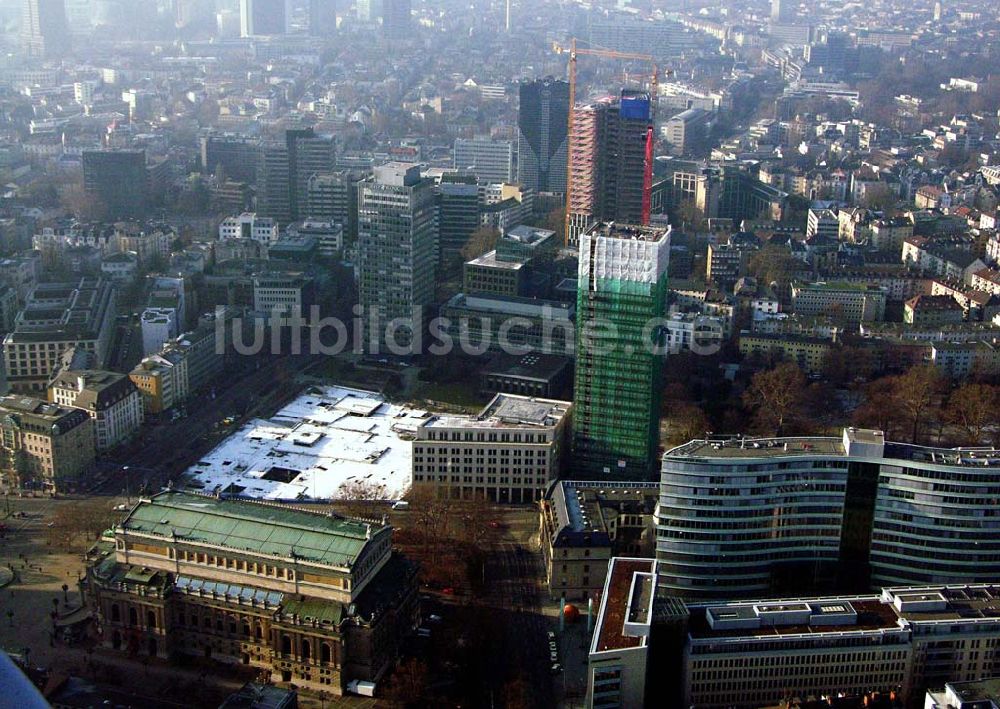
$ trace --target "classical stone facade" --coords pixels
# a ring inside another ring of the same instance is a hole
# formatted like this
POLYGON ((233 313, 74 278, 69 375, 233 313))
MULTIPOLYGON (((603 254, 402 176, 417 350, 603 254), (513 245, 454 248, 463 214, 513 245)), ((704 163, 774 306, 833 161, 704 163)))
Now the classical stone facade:
POLYGON ((116 529, 90 552, 86 583, 87 597, 97 616, 103 645, 132 654, 159 656, 193 655, 269 670, 274 682, 292 682, 299 688, 341 694, 349 680, 378 681, 396 659, 400 641, 419 621, 415 567, 391 552, 391 527, 261 503, 219 499, 185 493, 165 492, 139 502, 116 529))

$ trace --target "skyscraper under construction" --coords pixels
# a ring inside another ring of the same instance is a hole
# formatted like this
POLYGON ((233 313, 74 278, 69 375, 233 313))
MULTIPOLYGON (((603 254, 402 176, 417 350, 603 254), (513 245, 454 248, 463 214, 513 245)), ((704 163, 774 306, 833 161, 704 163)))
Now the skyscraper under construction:
POLYGON ((589 479, 640 480, 654 478, 658 446, 663 360, 660 326, 666 310, 670 229, 597 222, 579 237, 579 261, 576 324, 576 358, 573 423, 574 475, 589 479))
POLYGON ((651 100, 648 91, 623 90, 618 99, 607 99, 574 109, 572 133, 569 138, 569 242, 576 245, 581 234, 597 222, 612 221, 638 225, 648 222, 648 206, 651 170, 653 129, 651 100))

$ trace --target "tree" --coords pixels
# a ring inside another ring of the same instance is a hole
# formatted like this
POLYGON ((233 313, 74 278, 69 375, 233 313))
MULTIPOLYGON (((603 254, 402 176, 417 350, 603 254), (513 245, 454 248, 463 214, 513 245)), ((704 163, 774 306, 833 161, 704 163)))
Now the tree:
POLYGON ((85 189, 82 183, 76 183, 65 188, 60 196, 61 203, 65 209, 84 221, 103 221, 107 215, 107 207, 100 198, 85 189))
POLYGON ((557 243, 563 243, 565 230, 565 207, 559 207, 552 210, 546 214, 540 225, 541 227, 554 232, 557 243))
POLYGON ((665 443, 669 446, 681 445, 695 439, 702 438, 711 428, 711 424, 705 414, 700 407, 692 403, 680 403, 672 408, 666 420, 667 431, 665 443))
POLYGON ((72 505, 63 505, 58 508, 53 516, 51 524, 46 530, 46 537, 49 545, 61 547, 73 547, 81 543, 87 544, 98 538, 106 530, 115 525, 119 516, 107 498, 95 498, 76 502, 72 505))
POLYGON ((984 384, 970 383, 957 388, 951 393, 945 412, 945 419, 950 423, 960 428, 962 432, 962 444, 972 446, 981 445, 988 432, 1000 423, 1000 392, 996 387, 984 384))
POLYGON ((747 265, 748 274, 755 278, 762 285, 778 284, 780 290, 790 285, 798 272, 806 267, 804 263, 792 255, 788 248, 775 245, 767 245, 750 256, 747 265))
POLYGON ((864 399, 862 404, 856 409, 852 418, 852 424, 858 427, 878 429, 883 431, 887 438, 894 438, 902 425, 902 419, 900 410, 895 401, 897 390, 896 377, 883 377, 868 384, 864 389, 864 399))
POLYGON ((784 362, 771 369, 756 373, 743 397, 746 404, 754 410, 756 427, 769 435, 781 436, 786 427, 795 417, 799 415, 806 388, 806 379, 798 366, 790 362, 784 362))
POLYGON ((522 677, 517 677, 505 683, 502 692, 504 706, 508 709, 531 709, 537 705, 533 688, 530 682, 522 677))
POLYGON ((947 382, 933 365, 917 365, 895 379, 894 403, 898 406, 910 436, 910 441, 915 444, 919 442, 923 430, 936 417, 938 404, 947 382))
POLYGON ((372 520, 381 518, 386 512, 387 489, 385 485, 359 480, 346 482, 338 489, 337 500, 341 503, 348 516, 372 520))
POLYGON ((705 218, 704 212, 698 207, 694 199, 684 199, 677 208, 677 217, 681 221, 682 229, 686 232, 689 225, 694 232, 701 231, 704 224, 705 218))
POLYGON ((490 226, 482 226, 474 231, 470 236, 468 240, 461 250, 461 255, 466 261, 474 259, 494 249, 500 234, 498 230, 490 226))
POLYGON ((887 184, 879 184, 866 187, 864 195, 860 201, 859 206, 872 210, 879 211, 887 209, 895 203, 897 198, 891 189, 887 184))
POLYGON ((384 697, 395 706, 401 707, 422 706, 428 679, 428 668, 425 662, 417 658, 409 658, 401 663, 395 670, 390 677, 386 687, 384 697))

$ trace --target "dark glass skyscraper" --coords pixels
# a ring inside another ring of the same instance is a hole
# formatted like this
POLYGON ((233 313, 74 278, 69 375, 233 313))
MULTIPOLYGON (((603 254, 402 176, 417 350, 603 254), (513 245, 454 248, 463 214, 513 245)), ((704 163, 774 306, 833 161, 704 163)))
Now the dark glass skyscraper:
POLYGON ((336 23, 337 0, 309 0, 309 31, 312 36, 319 37, 329 36, 335 32, 337 28, 336 23))
POLYGON ((385 37, 393 39, 405 39, 411 34, 411 0, 383 0, 383 30, 385 37))
POLYGON ((246 37, 284 34, 286 30, 286 9, 287 0, 240 0, 241 36, 246 37))
POLYGON ((65 6, 64 0, 23 0, 21 34, 22 46, 26 55, 35 58, 42 58, 64 53, 68 37, 65 6))
POLYGON ((146 155, 144 150, 108 150, 106 151, 84 151, 82 156, 84 188, 106 211, 106 216, 110 219, 135 218, 147 218, 148 190, 148 176, 146 164, 146 155))
POLYGON ((551 77, 521 84, 519 92, 520 101, 518 120, 518 181, 524 186, 537 192, 564 193, 566 189, 567 167, 567 137, 569 102, 569 84, 551 77))

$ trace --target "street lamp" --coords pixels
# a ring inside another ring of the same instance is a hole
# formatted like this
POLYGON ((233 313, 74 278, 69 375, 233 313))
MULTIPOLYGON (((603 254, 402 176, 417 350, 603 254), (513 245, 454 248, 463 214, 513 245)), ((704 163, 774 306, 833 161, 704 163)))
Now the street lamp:
POLYGON ((130 467, 126 465, 122 467, 125 478, 125 492, 127 500, 127 504, 130 504, 129 479, 128 472, 129 468, 130 467))

